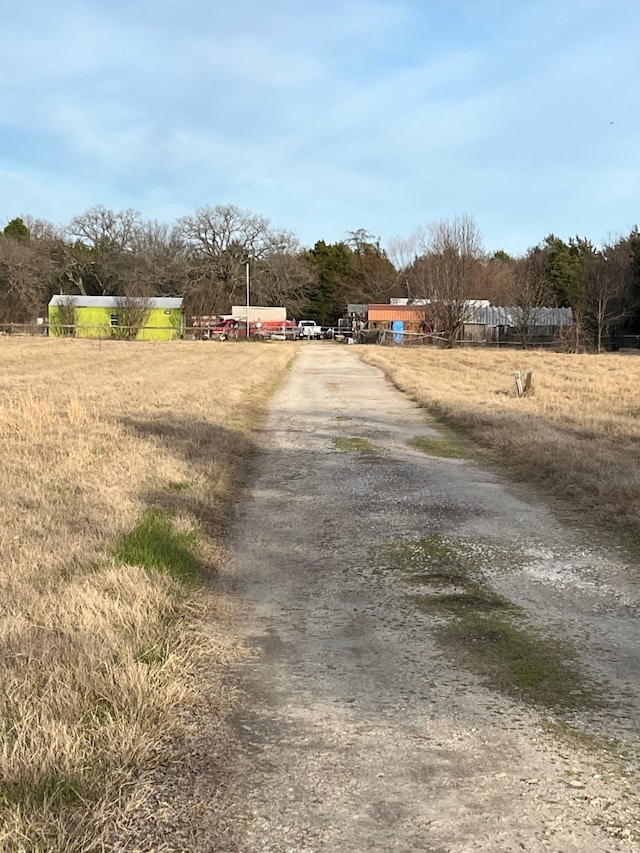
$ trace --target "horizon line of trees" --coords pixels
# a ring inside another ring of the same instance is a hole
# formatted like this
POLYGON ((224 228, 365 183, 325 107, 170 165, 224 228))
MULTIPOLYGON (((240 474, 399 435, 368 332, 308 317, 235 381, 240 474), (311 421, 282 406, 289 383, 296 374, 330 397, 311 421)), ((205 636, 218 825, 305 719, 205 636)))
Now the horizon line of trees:
POLYGON ((616 335, 640 333, 640 235, 637 227, 599 247, 583 236, 565 240, 551 234, 517 258, 503 251, 486 253, 475 219, 467 215, 442 220, 417 230, 408 237, 391 240, 386 248, 363 227, 348 233, 346 239, 331 244, 319 239, 312 248, 304 248, 292 232, 275 229, 266 217, 228 204, 200 208, 170 224, 146 220, 135 210, 114 211, 95 205, 63 227, 29 216, 12 218, 0 234, 0 324, 29 323, 44 315, 51 295, 107 295, 122 297, 182 296, 187 317, 226 314, 232 304, 244 303, 247 261, 251 271, 251 299, 254 304, 286 306, 290 317, 308 317, 323 325, 332 325, 345 313, 347 304, 387 303, 392 296, 429 301, 429 322, 452 342, 468 318, 469 300, 486 299, 492 304, 515 308, 525 345, 538 307, 569 307, 573 310, 572 348, 602 350, 605 341, 614 347, 616 335))

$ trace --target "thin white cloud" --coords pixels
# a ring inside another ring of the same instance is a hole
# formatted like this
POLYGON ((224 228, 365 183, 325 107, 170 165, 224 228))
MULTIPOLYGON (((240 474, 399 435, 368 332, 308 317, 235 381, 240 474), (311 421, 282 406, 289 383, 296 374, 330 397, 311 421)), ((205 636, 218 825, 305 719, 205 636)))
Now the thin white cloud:
POLYGON ((347 230, 363 226, 387 236, 410 231, 419 224, 463 210, 474 214, 493 244, 521 250, 553 229, 561 233, 620 230, 632 224, 640 124, 631 82, 637 77, 637 35, 640 11, 635 0, 570 0, 560 5, 549 2, 411 2, 331 0, 320 5, 292 0, 176 3, 165 0, 32 3, 7 10, 0 33, 0 216, 15 210, 50 216, 58 194, 60 211, 68 209, 67 198, 116 205, 119 199, 151 216, 171 215, 202 203, 234 202, 266 214, 310 243, 319 238, 339 239, 347 230))

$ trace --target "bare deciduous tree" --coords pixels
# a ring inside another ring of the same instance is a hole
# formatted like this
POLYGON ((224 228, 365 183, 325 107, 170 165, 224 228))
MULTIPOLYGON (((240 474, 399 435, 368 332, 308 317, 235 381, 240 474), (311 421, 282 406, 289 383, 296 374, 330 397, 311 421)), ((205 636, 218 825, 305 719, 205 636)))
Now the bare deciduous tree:
POLYGON ((594 253, 588 260, 585 271, 584 298, 587 316, 593 328, 594 346, 598 353, 603 351, 603 339, 608 328, 624 318, 626 311, 624 298, 630 265, 629 253, 614 245, 607 245, 601 253, 594 253))
POLYGON ((64 229, 47 220, 28 215, 24 217, 24 223, 28 229, 32 240, 41 241, 55 241, 64 237, 64 229))
POLYGON ((534 330, 536 316, 539 308, 549 304, 552 296, 547 273, 546 255, 540 248, 534 247, 527 252, 526 256, 517 260, 514 265, 513 272, 513 288, 510 302, 513 309, 516 331, 524 349, 530 344, 534 330))
POLYGON ((141 225, 140 213, 130 209, 116 213, 101 206, 97 206, 72 219, 67 228, 67 234, 70 239, 65 246, 65 258, 68 279, 85 295, 101 295, 121 293, 127 287, 133 284, 135 279, 134 266, 135 239, 141 225))
POLYGON ((98 205, 75 217, 70 221, 67 231, 73 238, 78 239, 92 248, 98 248, 105 245, 117 247, 122 250, 131 250, 136 232, 140 224, 140 213, 131 209, 119 212, 115 212, 98 205))
POLYGON ((448 219, 444 219, 430 226, 424 259, 426 274, 425 278, 426 296, 430 302, 430 312, 437 327, 447 338, 449 346, 453 346, 463 325, 469 318, 473 310, 474 287, 483 253, 481 235, 475 222, 470 216, 465 215, 448 219))
POLYGON ((134 256, 134 277, 135 287, 145 292, 166 296, 182 296, 187 292, 189 281, 189 265, 188 248, 179 228, 154 221, 141 223, 133 234, 132 245, 134 256))
POLYGON ((515 269, 518 259, 512 257, 503 251, 498 251, 484 261, 478 271, 478 277, 474 289, 475 298, 488 300, 493 306, 505 306, 513 304, 515 269))
POLYGON ((292 234, 284 233, 275 236, 272 247, 251 268, 251 289, 252 299, 256 304, 267 305, 285 306, 290 317, 300 317, 309 300, 309 293, 316 281, 315 272, 306 259, 296 238, 292 234))
POLYGON ((112 337, 122 340, 135 340, 140 331, 144 328, 148 320, 152 304, 150 296, 139 293, 131 292, 128 294, 116 297, 114 312, 117 318, 117 325, 112 325, 112 337))
POLYGON ((400 288, 409 301, 416 299, 423 299, 427 290, 426 271, 424 265, 419 263, 420 258, 424 255, 427 240, 425 230, 421 228, 416 230, 407 238, 397 237, 389 241, 388 248, 388 255, 396 270, 398 283, 400 288))
POLYGON ((53 319, 51 333, 57 336, 66 336, 71 337, 75 336, 78 316, 75 300, 73 296, 67 296, 59 301, 55 309, 55 313, 53 319))
POLYGON ((53 272, 52 262, 47 247, 29 240, 16 239, 0 235, 0 322, 30 323, 43 314, 47 305, 53 272))
POLYGON ((179 223, 181 232, 190 249, 189 257, 190 265, 189 273, 193 286, 189 301, 195 313, 218 313, 237 299, 241 298, 244 292, 246 262, 260 260, 274 246, 274 235, 270 228, 269 219, 231 205, 219 205, 215 207, 200 207, 193 216, 184 216, 179 223))

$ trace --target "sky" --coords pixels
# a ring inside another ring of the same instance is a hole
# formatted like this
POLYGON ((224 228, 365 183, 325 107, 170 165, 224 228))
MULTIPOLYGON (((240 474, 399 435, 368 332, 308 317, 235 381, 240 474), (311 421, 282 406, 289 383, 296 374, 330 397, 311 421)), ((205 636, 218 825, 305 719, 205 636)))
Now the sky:
POLYGON ((640 224, 640 2, 633 0, 255 0, 35 0, 23 4, 0 0, 0 227, 16 216, 29 215, 63 225, 92 206, 138 210, 146 218, 168 223, 201 207, 231 204, 269 218, 274 228, 292 230, 304 246, 347 239, 350 232, 363 228, 385 244, 425 226, 461 215, 474 217, 488 250, 522 254, 551 232, 565 239, 579 234, 599 244, 640 224))

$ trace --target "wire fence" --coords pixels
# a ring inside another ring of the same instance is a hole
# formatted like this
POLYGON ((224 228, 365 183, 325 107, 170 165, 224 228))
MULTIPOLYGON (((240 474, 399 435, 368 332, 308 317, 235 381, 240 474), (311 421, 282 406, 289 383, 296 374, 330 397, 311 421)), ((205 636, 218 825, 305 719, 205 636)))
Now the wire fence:
MULTIPOLYGON (((361 343, 377 343, 388 346, 401 346, 405 347, 428 346, 445 347, 450 345, 451 339, 447 334, 434 332, 416 332, 384 328, 375 330, 368 330, 361 334, 361 343)), ((454 342, 456 346, 471 347, 508 348, 521 349, 526 347, 545 348, 557 348, 561 343, 560 336, 540 338, 535 336, 523 341, 521 338, 496 338, 490 335, 483 334, 472 337, 458 336, 454 342)))
MULTIPOLYGON (((235 329, 226 328, 222 329, 206 325, 184 325, 180 327, 147 325, 143 327, 117 324, 113 326, 102 325, 76 324, 0 323, 0 336, 21 336, 77 339, 141 341, 162 340, 246 340, 246 327, 241 323, 235 329)), ((281 330, 262 330, 250 328, 250 339, 269 338, 276 340, 290 340, 343 339, 346 334, 331 327, 314 327, 313 332, 286 327, 281 330)))
MULTIPOLYGON (((165 326, 147 326, 141 329, 134 326, 75 325, 36 323, 0 323, 0 336, 47 337, 104 341, 161 341, 234 339, 246 340, 244 328, 239 334, 219 336, 204 326, 186 325, 180 328, 165 326)), ((435 332, 420 332, 385 328, 352 330, 322 327, 320 334, 308 335, 288 332, 281 334, 272 332, 264 335, 251 334, 250 339, 269 338, 276 340, 333 340, 338 342, 410 347, 434 346, 439 347, 448 346, 450 342, 447 335, 435 332)), ((455 341, 456 346, 500 348, 562 348, 562 336, 534 337, 525 341, 515 336, 495 338, 489 335, 468 337, 464 336, 455 341)), ((614 339, 603 340, 603 347, 607 349, 640 349, 640 335, 619 335, 614 339)))
POLYGON ((78 339, 141 341, 146 340, 177 340, 190 337, 194 339, 197 327, 147 326, 143 327, 123 325, 111 326, 102 325, 72 324, 4 323, 0 323, 0 335, 9 336, 48 337, 78 339))
POLYGON ((42 324, 1 323, 0 326, 0 334, 5 335, 25 335, 35 337, 40 337, 47 336, 48 330, 46 326, 42 324))
POLYGON ((447 336, 439 333, 427 333, 423 332, 403 331, 384 328, 377 330, 379 337, 378 342, 384 345, 420 346, 427 345, 447 344, 449 340, 447 336))

